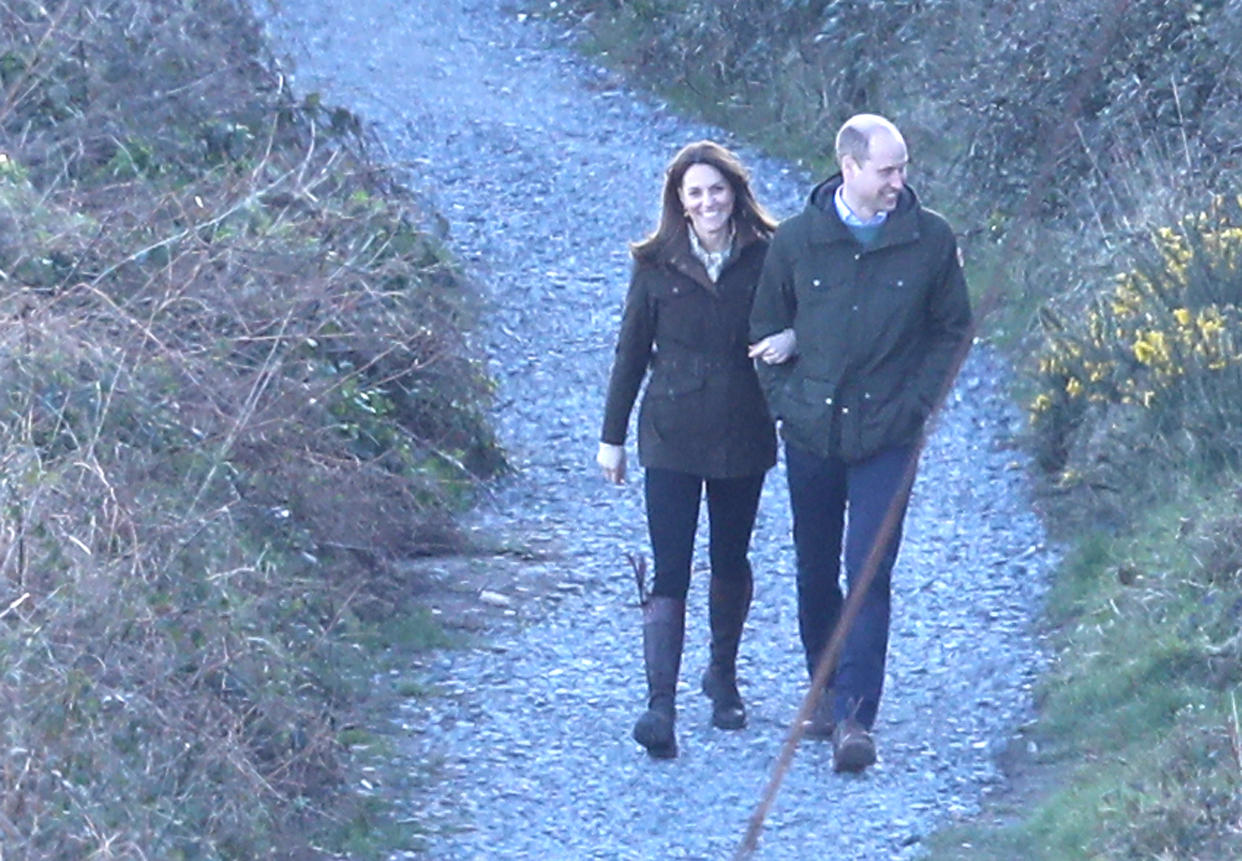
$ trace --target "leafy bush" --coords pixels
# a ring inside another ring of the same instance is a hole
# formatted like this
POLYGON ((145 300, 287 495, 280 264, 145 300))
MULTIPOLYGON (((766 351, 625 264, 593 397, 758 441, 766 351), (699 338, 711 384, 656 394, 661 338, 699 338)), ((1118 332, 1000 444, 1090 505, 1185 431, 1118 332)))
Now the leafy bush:
POLYGON ((463 339, 478 303, 412 199, 372 164, 348 112, 294 102, 264 57, 256 25, 241 0, 167 4, 141 1, 18 3, 0 5, 0 310, 9 322, 0 335, 0 564, 1 852, 15 858, 152 857, 288 858, 370 813, 344 789, 352 768, 343 736, 374 672, 361 648, 372 627, 408 610, 409 587, 392 561, 456 545, 451 519, 478 478, 504 468, 484 416, 491 385, 463 339))
POLYGON ((1040 3, 1012 3, 995 0, 732 0, 723 4, 686 0, 565 0, 554 7, 584 32, 591 46, 615 64, 694 111, 823 171, 831 166, 833 138, 842 120, 861 110, 890 114, 911 139, 920 190, 939 207, 952 207, 955 223, 967 236, 998 239, 1012 229, 1027 231, 1033 218, 1066 221, 1057 240, 1069 259, 1077 259, 1074 237, 1090 226, 1096 247, 1102 238, 1093 231, 1125 229, 1135 210, 1173 181, 1206 186, 1227 181, 1237 175, 1236 142, 1242 132, 1242 79, 1234 57, 1242 39, 1242 6, 1224 2, 1119 3, 1115 0, 1058 0, 1040 3), (1135 168, 1147 162, 1160 165, 1154 176, 1135 168))
POLYGON ((1036 354, 1038 389, 1029 403, 1037 452, 1045 469, 1061 472, 1062 483, 1082 483, 1117 490, 1153 485, 1165 471, 1237 465, 1242 459, 1242 398, 1242 347, 1236 335, 1242 322, 1242 209, 1237 198, 1220 198, 1208 210, 1156 231, 1151 249, 1110 285, 1098 289, 1084 306, 1046 312, 1046 343, 1036 354))

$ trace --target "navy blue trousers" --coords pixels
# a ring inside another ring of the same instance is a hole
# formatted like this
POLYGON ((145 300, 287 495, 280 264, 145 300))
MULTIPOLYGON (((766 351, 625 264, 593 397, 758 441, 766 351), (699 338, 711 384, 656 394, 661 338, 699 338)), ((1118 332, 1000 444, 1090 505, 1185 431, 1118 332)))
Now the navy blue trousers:
POLYGON ((695 536, 703 492, 706 485, 709 525, 709 554, 712 577, 738 581, 749 574, 748 549, 765 474, 733 478, 708 478, 667 469, 647 468, 644 482, 648 526, 655 570, 652 594, 685 601, 689 587, 695 536))
POLYGON ((785 448, 796 557, 799 629, 809 674, 813 674, 839 618, 844 601, 840 581, 843 544, 847 586, 852 589, 866 562, 890 506, 899 505, 899 516, 881 558, 881 562, 845 642, 835 673, 829 682, 834 691, 833 713, 838 722, 851 716, 869 728, 874 724, 883 686, 890 619, 891 574, 897 555, 908 495, 899 498, 913 446, 888 448, 857 464, 821 457, 787 442, 785 448))

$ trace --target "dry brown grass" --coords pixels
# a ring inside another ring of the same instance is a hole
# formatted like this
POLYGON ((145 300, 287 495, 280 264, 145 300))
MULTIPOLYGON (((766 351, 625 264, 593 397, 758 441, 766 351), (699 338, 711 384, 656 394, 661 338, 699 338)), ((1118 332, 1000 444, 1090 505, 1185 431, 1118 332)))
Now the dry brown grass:
POLYGON ((450 512, 468 498, 473 480, 503 466, 483 419, 489 384, 460 335, 472 322, 470 291, 435 239, 418 228, 418 207, 371 164, 350 116, 294 102, 268 63, 245 4, 231 0, 186 3, 69 1, 0 3, 0 310, 0 507, 0 718, 5 742, 0 754, 0 845, 6 858, 292 857, 357 813, 338 791, 348 771, 337 734, 356 704, 364 669, 351 642, 364 623, 402 610, 402 589, 390 561, 454 545, 450 512))

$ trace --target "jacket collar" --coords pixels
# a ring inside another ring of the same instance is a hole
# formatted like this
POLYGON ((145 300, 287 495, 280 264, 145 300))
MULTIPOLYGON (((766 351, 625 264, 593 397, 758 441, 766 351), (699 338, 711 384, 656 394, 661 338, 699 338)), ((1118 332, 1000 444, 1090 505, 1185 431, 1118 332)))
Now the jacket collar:
MULTIPOLYGON (((717 293, 717 283, 712 281, 702 262, 691 250, 688 232, 691 228, 687 225, 686 229, 678 233, 668 245, 665 257, 667 264, 690 277, 710 292, 717 293)), ((747 247, 759 240, 759 236, 751 226, 743 224, 735 224, 734 251, 722 270, 721 275, 734 265, 747 247)))
MULTIPOLYGON (((813 225, 809 242, 816 244, 825 244, 837 242, 856 242, 849 228, 841 220, 836 211, 833 197, 843 180, 842 174, 838 172, 814 187, 809 196, 806 210, 810 215, 813 225)), ((918 222, 919 203, 916 193, 908 186, 904 186, 896 207, 885 220, 878 238, 871 250, 916 241, 919 235, 918 222)))

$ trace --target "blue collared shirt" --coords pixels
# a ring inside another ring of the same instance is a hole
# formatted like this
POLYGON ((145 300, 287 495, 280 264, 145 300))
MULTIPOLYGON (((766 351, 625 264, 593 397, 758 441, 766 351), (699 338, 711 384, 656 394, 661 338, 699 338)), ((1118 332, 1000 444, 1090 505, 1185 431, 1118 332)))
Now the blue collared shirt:
POLYGON ((881 210, 868 219, 862 219, 851 209, 843 198, 843 186, 838 186, 834 194, 834 204, 837 212, 843 223, 850 227, 877 227, 885 222, 888 212, 881 210))

